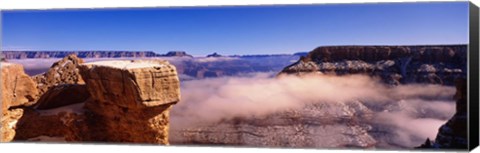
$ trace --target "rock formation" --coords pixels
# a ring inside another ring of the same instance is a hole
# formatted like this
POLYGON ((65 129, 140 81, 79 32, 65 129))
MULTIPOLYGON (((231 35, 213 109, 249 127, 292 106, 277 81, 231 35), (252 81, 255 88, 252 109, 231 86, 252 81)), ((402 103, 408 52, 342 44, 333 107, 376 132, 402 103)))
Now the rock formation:
POLYGON ((206 56, 207 57, 221 57, 223 56, 215 52, 206 56))
POLYGON ((327 74, 337 75, 352 74, 364 74, 382 78, 384 82, 389 84, 424 83, 454 85, 454 79, 458 77, 466 75, 467 45, 440 45, 438 46, 341 46, 319 47, 310 52, 307 56, 303 57, 297 62, 285 68, 281 73, 291 74, 315 71, 327 74))
POLYGON ((37 84, 37 88, 40 94, 43 94, 53 87, 66 84, 85 84, 79 72, 78 65, 83 63, 83 60, 79 58, 74 54, 70 54, 59 61, 54 63, 46 73, 40 74, 33 77, 37 84))
MULTIPOLYGON (((153 60, 149 61, 117 61, 99 62, 80 64, 78 59, 72 55, 53 65, 50 71, 60 70, 71 73, 68 78, 77 75, 69 72, 78 72, 85 81, 85 85, 71 79, 51 81, 59 84, 49 87, 33 106, 24 105, 36 102, 37 92, 35 82, 23 73, 23 69, 14 64, 2 64, 2 129, 1 134, 2 142, 12 141, 42 141, 93 142, 129 142, 163 144, 168 144, 169 109, 180 100, 179 82, 175 67, 164 61, 153 60), (17 82, 11 79, 23 79, 27 79, 17 83, 3 84, 3 82, 17 82), (16 97, 8 93, 15 93, 16 90, 16 97)), ((42 77, 49 78, 48 73, 42 77)))
POLYGON ((32 103, 37 98, 38 94, 38 90, 36 90, 36 84, 29 76, 24 73, 23 66, 18 64, 6 63, 1 63, 2 75, 2 110, 8 109, 10 107, 20 106, 32 103))
POLYGON ((86 108, 91 111, 97 121, 95 127, 100 127, 104 135, 101 139, 111 142, 129 142, 152 143, 168 144, 168 128, 169 110, 173 104, 177 103, 180 99, 179 80, 176 72, 175 67, 163 61, 110 61, 85 64, 80 66, 82 76, 85 81, 92 100, 86 103, 86 108))
POLYGON ((2 71, 1 78, 0 77, 2 87, 1 91, 2 99, 1 104, 2 106, 1 111, 1 115, 0 142, 10 141, 14 138, 15 132, 15 128, 17 120, 22 116, 23 110, 16 108, 20 107, 33 104, 38 95, 35 82, 27 75, 25 74, 22 66, 17 64, 8 63, 2 62, 0 65, 2 71))

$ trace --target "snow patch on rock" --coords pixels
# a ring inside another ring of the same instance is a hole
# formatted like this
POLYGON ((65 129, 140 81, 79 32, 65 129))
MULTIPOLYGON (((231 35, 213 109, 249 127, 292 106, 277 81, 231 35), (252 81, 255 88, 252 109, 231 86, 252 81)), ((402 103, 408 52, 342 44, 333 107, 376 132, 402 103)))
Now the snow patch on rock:
POLYGON ((87 65, 98 66, 111 67, 121 69, 134 69, 141 68, 158 67, 162 67, 166 65, 159 62, 159 60, 113 60, 111 61, 100 61, 88 63, 84 64, 87 65))
POLYGON ((84 108, 83 110, 84 103, 77 103, 79 104, 74 104, 61 107, 47 110, 41 110, 37 111, 39 112, 41 116, 45 116, 56 115, 62 112, 69 113, 79 114, 83 114, 84 112, 84 108))

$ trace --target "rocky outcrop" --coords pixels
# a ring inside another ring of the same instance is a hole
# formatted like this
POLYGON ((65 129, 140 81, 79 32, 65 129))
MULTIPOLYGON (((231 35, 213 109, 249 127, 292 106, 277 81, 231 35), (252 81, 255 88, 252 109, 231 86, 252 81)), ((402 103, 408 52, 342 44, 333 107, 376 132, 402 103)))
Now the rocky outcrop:
POLYGON ((179 81, 175 67, 169 64, 165 61, 137 61, 114 61, 90 63, 81 65, 80 70, 92 99, 86 103, 86 108, 91 111, 95 122, 91 127, 103 133, 98 139, 110 142, 127 142, 150 143, 168 144, 168 128, 169 110, 173 104, 177 103, 180 98, 179 81))
POLYGON ((16 108, 33 104, 38 96, 38 92, 36 89, 36 84, 29 76, 25 74, 22 66, 17 64, 8 63, 2 62, 0 65, 2 71, 1 78, 1 94, 2 98, 1 105, 1 115, 0 142, 5 142, 10 141, 14 138, 15 132, 15 127, 17 120, 23 115, 23 110, 16 108))
POLYGON ((294 74, 313 71, 317 71, 326 74, 338 75, 353 74, 364 74, 381 78, 386 83, 393 84, 418 83, 443 84, 448 85, 454 85, 454 79, 458 77, 466 75, 467 45, 440 45, 438 46, 343 46, 319 47, 310 52, 307 56, 302 58, 297 62, 285 68, 281 73, 286 74, 294 74))
MULTIPOLYGON (((2 142, 11 141, 40 141, 93 142, 116 142, 168 144, 169 109, 180 100, 179 81, 175 67, 164 61, 153 60, 141 61, 114 61, 79 64, 71 62, 72 66, 78 66, 78 70, 86 84, 78 84, 67 82, 49 88, 38 100, 36 104, 32 106, 10 107, 13 98, 2 95, 3 101, 8 100, 7 111, 3 111, 2 122, 2 142)), ((52 66, 52 69, 64 70, 68 65, 61 62, 68 63, 73 60, 68 57, 54 65, 62 66, 52 66)), ((32 84, 30 88, 35 91, 36 84, 31 80, 32 84)), ((2 79, 6 78, 4 72, 10 72, 2 69, 2 79)))
MULTIPOLYGON (((468 121, 467 110, 467 83, 466 79, 456 79, 456 88, 457 90, 455 96, 453 97, 456 101, 456 113, 443 125, 439 128, 438 133, 434 141, 431 141, 428 137, 425 143, 416 148, 431 148, 454 149, 468 149, 468 133, 467 125, 468 121)), ((476 130, 475 128, 471 130, 476 130)))
POLYGON ((36 90, 36 84, 29 76, 24 73, 23 66, 18 64, 6 63, 1 63, 2 74, 1 78, 2 88, 2 110, 5 110, 11 107, 19 106, 33 103, 38 95, 38 90, 36 90))
POLYGON ((82 59, 78 58, 75 54, 70 54, 61 60, 53 64, 47 72, 32 77, 37 82, 37 88, 40 94, 46 93, 50 88, 61 85, 70 84, 85 84, 79 72, 78 65, 84 63, 82 59))

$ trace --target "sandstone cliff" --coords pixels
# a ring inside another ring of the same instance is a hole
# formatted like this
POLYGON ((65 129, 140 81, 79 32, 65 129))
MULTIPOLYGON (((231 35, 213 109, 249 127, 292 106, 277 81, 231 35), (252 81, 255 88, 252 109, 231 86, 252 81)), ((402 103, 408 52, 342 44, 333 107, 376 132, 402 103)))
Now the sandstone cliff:
POLYGON ((111 142, 129 142, 152 143, 168 144, 168 128, 169 110, 171 106, 179 101, 180 97, 179 80, 174 66, 171 65, 164 61, 110 61, 106 62, 99 62, 81 65, 81 73, 86 83, 88 90, 93 100, 86 103, 86 108, 92 111, 92 114, 97 121, 95 127, 108 127, 108 129, 100 128, 105 134, 101 139, 111 142))
POLYGON ((17 64, 7 63, 2 62, 0 65, 2 71, 1 78, 0 77, 2 87, 1 92, 2 97, 1 106, 1 115, 0 142, 10 141, 14 138, 15 132, 14 128, 15 128, 17 120, 21 117, 23 111, 15 108, 19 107, 33 104, 38 95, 38 91, 36 89, 36 84, 29 76, 25 74, 22 66, 17 64))
POLYGON ((440 45, 438 46, 341 46, 319 47, 310 52, 306 57, 302 57, 299 61, 283 69, 281 73, 294 74, 299 74, 307 72, 320 72, 326 74, 340 75, 351 74, 364 74, 372 76, 379 77, 387 83, 395 85, 409 83, 424 83, 454 85, 454 78, 466 75, 467 45, 440 45))

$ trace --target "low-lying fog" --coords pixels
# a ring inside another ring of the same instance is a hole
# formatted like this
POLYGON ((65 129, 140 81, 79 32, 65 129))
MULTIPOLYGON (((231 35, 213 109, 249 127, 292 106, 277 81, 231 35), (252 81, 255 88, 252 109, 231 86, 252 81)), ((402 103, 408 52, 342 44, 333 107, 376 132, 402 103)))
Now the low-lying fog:
POLYGON ((171 128, 176 129, 197 127, 197 126, 235 118, 236 117, 248 118, 254 116, 260 116, 292 109, 300 109, 307 104, 320 103, 340 103, 357 100, 370 107, 381 106, 398 103, 402 108, 394 111, 375 111, 373 122, 378 125, 388 126, 395 133, 396 137, 387 138, 405 146, 415 147, 423 143, 427 137, 431 139, 435 138, 439 127, 447 121, 455 112, 455 103, 452 99, 456 89, 452 87, 433 85, 403 85, 395 87, 389 87, 370 77, 358 75, 344 76, 323 76, 313 75, 300 77, 292 76, 272 77, 273 73, 258 73, 239 77, 224 77, 185 81, 181 84, 181 102, 175 105, 171 113, 171 128))

